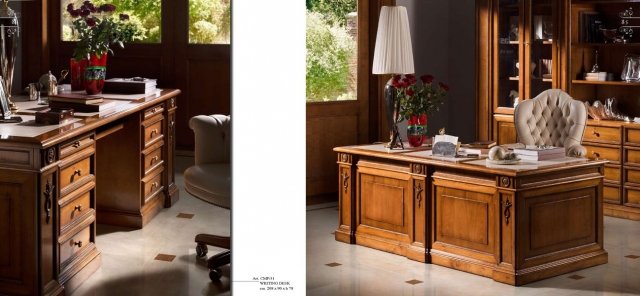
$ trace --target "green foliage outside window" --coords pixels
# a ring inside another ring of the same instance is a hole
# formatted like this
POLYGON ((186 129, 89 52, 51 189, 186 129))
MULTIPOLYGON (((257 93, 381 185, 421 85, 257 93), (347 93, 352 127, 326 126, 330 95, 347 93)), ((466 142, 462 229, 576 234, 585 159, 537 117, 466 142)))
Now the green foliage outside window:
POLYGON ((347 29, 347 14, 356 11, 356 0, 307 0, 307 21, 306 44, 307 53, 306 60, 306 98, 307 102, 343 100, 350 100, 355 99, 355 67, 353 63, 356 50, 356 41, 347 29))
MULTIPOLYGON (((189 43, 202 43, 211 44, 216 43, 229 44, 230 37, 230 0, 189 0, 189 43)), ((136 25, 144 34, 140 42, 149 43, 159 43, 161 39, 161 0, 94 0, 93 3, 97 5, 109 3, 117 6, 117 13, 125 13, 130 15, 130 22, 136 25)), ((75 40, 70 26, 71 18, 64 12, 61 20, 63 20, 62 37, 64 41, 70 41, 75 40)), ((83 0, 64 0, 61 7, 64 9, 68 3, 73 3, 77 5, 82 5, 83 0)))

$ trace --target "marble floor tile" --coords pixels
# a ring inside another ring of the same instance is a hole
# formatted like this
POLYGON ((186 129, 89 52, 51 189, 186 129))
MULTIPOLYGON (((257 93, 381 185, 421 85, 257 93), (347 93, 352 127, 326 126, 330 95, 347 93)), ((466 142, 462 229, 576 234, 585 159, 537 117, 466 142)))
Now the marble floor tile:
POLYGON ((640 222, 608 217, 604 219, 605 248, 609 253, 609 263, 517 287, 496 282, 491 279, 435 265, 421 263, 396 255, 361 246, 351 245, 335 241, 333 233, 337 226, 338 217, 337 204, 315 205, 307 209, 307 295, 485 295, 489 296, 504 295, 533 296, 552 295, 556 296, 599 295, 640 295, 640 259, 625 258, 629 255, 640 255, 640 222), (342 264, 332 267, 325 265, 334 262, 342 264), (406 283, 413 280, 422 281, 414 284, 406 283))
MULTIPOLYGON (((222 235, 230 235, 230 212, 202 201, 190 195, 184 190, 182 172, 194 162, 192 157, 176 157, 176 182, 180 191, 180 200, 171 208, 162 210, 153 220, 142 229, 138 230, 127 228, 98 224, 97 229, 96 245, 102 253, 102 265, 93 275, 71 294, 72 296, 107 295, 230 295, 230 265, 224 266, 222 270, 223 277, 219 283, 212 283, 209 278, 205 259, 196 258, 194 237, 198 233, 208 233, 222 235), (158 254, 165 254, 175 256, 170 262, 155 259, 158 254), (189 218, 179 218, 179 214, 194 215, 189 218)), ((208 256, 224 250, 210 246, 208 256)))

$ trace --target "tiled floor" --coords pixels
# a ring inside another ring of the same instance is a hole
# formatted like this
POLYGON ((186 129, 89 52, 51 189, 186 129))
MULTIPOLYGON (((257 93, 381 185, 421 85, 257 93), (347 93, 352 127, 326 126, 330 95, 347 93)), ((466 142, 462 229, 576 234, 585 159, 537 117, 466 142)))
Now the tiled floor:
MULTIPOLYGON (((223 276, 220 283, 212 283, 209 279, 205 259, 196 259, 194 237, 199 233, 226 235, 230 234, 230 211, 211 205, 191 196, 184 190, 182 172, 193 163, 193 158, 185 157, 178 157, 176 163, 176 172, 177 184, 180 190, 180 200, 171 208, 162 210, 147 226, 140 230, 103 225, 97 225, 97 245, 102 254, 102 266, 71 295, 75 296, 94 295, 230 295, 230 269, 228 265, 222 268, 223 276)), ((209 256, 223 250, 209 246, 209 256)))
POLYGON ((333 233, 337 226, 338 213, 336 205, 324 205, 307 209, 307 295, 492 295, 522 295, 526 296, 541 295, 640 295, 640 257, 632 258, 640 255, 640 222, 607 217, 604 220, 605 249, 609 252, 609 263, 525 285, 520 287, 516 287, 496 282, 491 279, 435 265, 419 263, 399 256, 365 247, 347 244, 335 241, 333 233))

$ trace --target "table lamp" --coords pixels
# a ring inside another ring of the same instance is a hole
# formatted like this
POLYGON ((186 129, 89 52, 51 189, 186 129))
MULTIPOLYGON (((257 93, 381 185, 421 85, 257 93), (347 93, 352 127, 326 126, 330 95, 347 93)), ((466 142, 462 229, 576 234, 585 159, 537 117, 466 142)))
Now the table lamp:
MULTIPOLYGON (((401 6, 383 6, 380 13, 373 60, 372 74, 391 74, 395 75, 410 74, 414 73, 414 65, 410 32, 407 11, 405 7, 401 6)), ((400 108, 400 100, 395 100, 396 90, 392 85, 393 75, 386 85, 384 91, 385 95, 386 117, 390 131, 390 141, 384 146, 390 149, 404 149, 397 125, 400 108)))
POLYGON ((28 1, 30 0, 2 0, 3 4, 0 4, 0 73, 2 83, 7 94, 7 99, 12 111, 16 111, 18 109, 14 103, 10 100, 13 80, 13 75, 18 47, 18 39, 20 34, 19 15, 12 9, 8 6, 8 2, 13 2, 28 1))

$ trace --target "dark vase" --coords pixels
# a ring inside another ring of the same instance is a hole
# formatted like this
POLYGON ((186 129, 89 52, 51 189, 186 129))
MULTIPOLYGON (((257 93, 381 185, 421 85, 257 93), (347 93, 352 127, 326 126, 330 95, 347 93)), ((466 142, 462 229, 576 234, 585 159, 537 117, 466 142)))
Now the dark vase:
POLYGON ((84 80, 84 73, 88 63, 87 59, 76 60, 75 58, 70 58, 70 68, 71 90, 81 90, 85 89, 84 80))
POLYGON ((414 147, 418 147, 422 145, 426 139, 427 129, 427 114, 421 114, 419 115, 411 115, 407 122, 407 136, 410 146, 414 147))
POLYGON ((88 63, 84 73, 84 81, 85 89, 87 94, 92 95, 101 93, 104 86, 104 82, 106 75, 106 70, 107 54, 105 53, 101 55, 93 54, 92 53, 89 57, 88 63))

